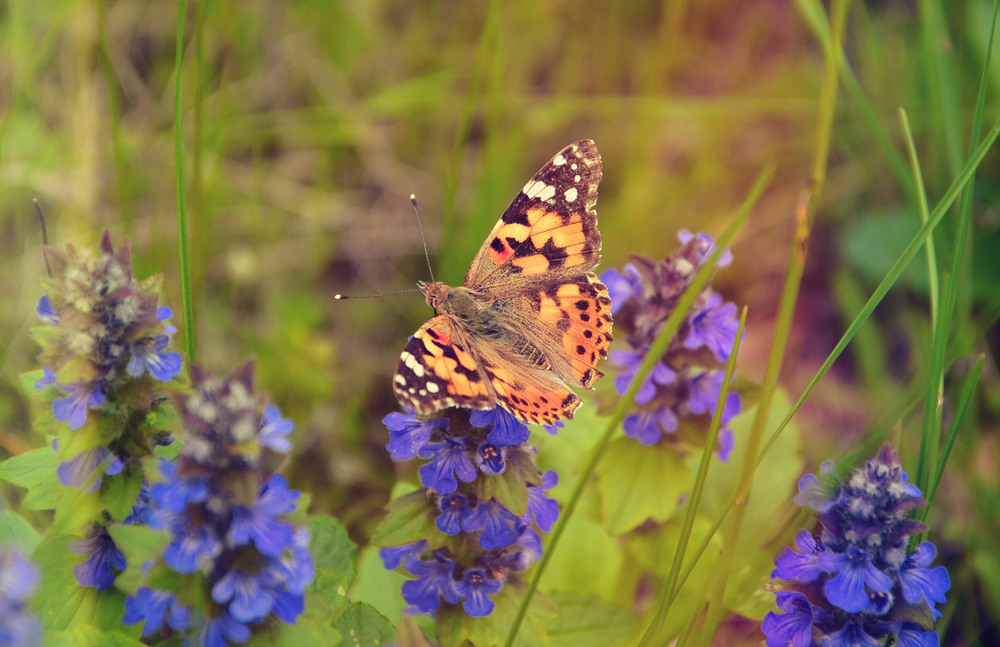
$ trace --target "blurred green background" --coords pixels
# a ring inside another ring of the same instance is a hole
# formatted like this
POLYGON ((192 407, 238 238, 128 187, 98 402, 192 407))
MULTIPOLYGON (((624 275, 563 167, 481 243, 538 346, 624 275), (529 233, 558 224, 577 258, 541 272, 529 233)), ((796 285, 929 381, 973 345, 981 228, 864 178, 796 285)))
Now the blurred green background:
MULTIPOLYGON (((727 299, 749 306, 748 336, 739 367, 740 377, 760 382, 794 227, 795 207, 809 180, 824 50, 817 36, 820 4, 806 1, 596 2, 219 1, 190 2, 185 31, 182 108, 198 363, 221 374, 255 357, 259 384, 298 426, 294 458, 284 469, 297 487, 314 492, 314 509, 339 515, 357 541, 366 544, 401 470, 386 454, 383 415, 398 409, 389 382, 404 341, 431 313, 418 294, 337 303, 332 294, 369 294, 411 287, 428 276, 409 194, 417 194, 437 279, 458 283, 493 222, 531 174, 563 145, 592 137, 604 156, 599 205, 605 266, 620 266, 635 250, 658 258, 676 250, 678 229, 719 234, 761 170, 773 164, 776 176, 733 249, 735 260, 714 282, 727 299)), ((51 244, 94 245, 103 229, 131 237, 137 277, 163 272, 166 296, 179 326, 181 301, 177 246, 174 105, 177 4, 166 1, 11 0, 0 6, 0 351, 0 459, 38 444, 17 375, 34 367, 37 348, 28 336, 44 268, 33 198, 43 206, 51 244)), ((781 384, 796 397, 920 223, 897 108, 907 110, 932 207, 963 165, 994 6, 983 2, 853 2, 844 52, 855 78, 840 87, 828 168, 781 384)), ((947 607, 950 645, 996 638, 1000 596, 1000 484, 997 439, 1000 258, 998 157, 994 150, 980 168, 973 200, 973 259, 963 276, 949 374, 961 382, 975 353, 987 353, 982 384, 945 479, 931 524, 954 583, 951 597, 971 604, 947 607)), ((929 334, 926 262, 920 256, 799 414, 809 465, 845 453, 879 424, 896 439, 917 434, 929 334)), ((946 219, 935 236, 942 268, 950 265, 953 225, 946 219)), ((987 124, 999 111, 995 90, 987 96, 987 124)), ((1000 65, 987 73, 993 88, 1000 86, 1000 65)))

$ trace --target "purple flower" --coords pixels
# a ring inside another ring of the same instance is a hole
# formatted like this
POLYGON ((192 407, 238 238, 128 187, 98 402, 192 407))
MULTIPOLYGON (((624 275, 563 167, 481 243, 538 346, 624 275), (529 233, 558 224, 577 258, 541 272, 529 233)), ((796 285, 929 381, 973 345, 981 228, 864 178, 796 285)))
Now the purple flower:
POLYGON ((239 622, 250 623, 261 621, 271 610, 274 601, 263 588, 257 574, 249 573, 234 567, 226 571, 214 584, 211 589, 212 599, 216 602, 226 607, 233 618, 239 622))
POLYGON ((818 555, 822 552, 822 548, 807 530, 799 530, 795 536, 795 543, 799 552, 794 551, 787 547, 781 549, 774 560, 776 568, 772 573, 772 577, 788 580, 797 580, 801 582, 811 582, 818 578, 823 572, 818 563, 818 555))
POLYGON ((0 550, 0 645, 9 645, 13 647, 25 647, 41 644, 42 632, 41 624, 28 608, 28 602, 38 583, 38 576, 35 568, 19 549, 12 546, 2 546, 0 550))
POLYGON ((484 443, 479 446, 476 453, 476 463, 485 474, 496 475, 502 474, 506 468, 504 447, 498 447, 488 443, 484 443))
POLYGON ((950 588, 951 583, 946 567, 938 566, 931 569, 925 568, 933 561, 937 551, 935 545, 929 542, 922 542, 911 554, 907 556, 900 570, 899 575, 904 597, 908 602, 915 603, 926 601, 934 611, 937 616, 941 614, 934 608, 934 604, 947 602, 945 594, 950 588))
POLYGON ((291 420, 282 417, 280 409, 273 405, 266 405, 262 415, 258 435, 258 441, 263 445, 277 452, 286 453, 291 449, 291 443, 288 437, 294 428, 294 424, 291 420))
POLYGON ((540 486, 528 485, 528 500, 527 511, 522 519, 525 523, 529 523, 533 520, 539 529, 546 533, 551 531, 552 526, 559 516, 559 503, 546 496, 546 492, 554 487, 558 481, 558 476, 556 472, 549 470, 542 474, 542 482, 540 486))
POLYGON ((814 644, 813 639, 813 625, 815 620, 812 606, 803 594, 795 591, 780 591, 776 593, 778 606, 785 613, 780 615, 770 611, 762 622, 762 629, 767 637, 766 643, 768 647, 810 647, 814 644))
POLYGON ((170 381, 180 372, 182 365, 180 353, 174 352, 165 352, 170 340, 167 335, 158 335, 153 337, 147 337, 134 342, 131 347, 131 356, 126 368, 129 375, 137 377, 147 371, 156 379, 162 381, 170 381))
MULTIPOLYGON (((713 252, 715 248, 714 240, 709 235, 702 233, 695 234, 686 230, 681 230, 678 234, 678 238, 683 245, 687 247, 693 240, 694 255, 697 265, 701 265, 713 252)), ((729 249, 725 249, 719 256, 716 265, 717 268, 728 266, 732 262, 733 258, 729 249)))
POLYGON ((448 425, 447 418, 436 418, 424 421, 418 420, 412 410, 407 409, 405 413, 393 412, 384 417, 382 422, 390 430, 390 440, 386 447, 394 460, 401 461, 416 458, 420 451, 429 440, 433 431, 446 429, 448 425))
POLYGON ((426 612, 438 610, 441 597, 449 604, 457 604, 461 598, 456 589, 456 584, 453 578, 454 563, 441 549, 434 552, 431 562, 420 560, 412 556, 406 559, 406 567, 409 572, 419 577, 415 580, 409 580, 402 585, 402 594, 407 603, 415 606, 420 610, 426 612))
POLYGON ((435 523, 439 530, 445 534, 451 536, 458 535, 462 529, 462 522, 472 514, 472 510, 469 506, 466 498, 460 494, 451 494, 440 498, 437 504, 442 513, 436 518, 435 523))
POLYGON ((520 519, 492 497, 489 501, 480 503, 462 523, 463 530, 470 532, 482 530, 479 540, 480 545, 483 549, 488 550, 509 546, 517 540, 519 532, 518 523, 520 519))
POLYGON ((627 416, 623 422, 623 428, 626 436, 637 440, 644 445, 652 445, 659 441, 663 433, 671 433, 678 428, 678 420, 674 412, 669 408, 664 407, 645 411, 627 416))
POLYGON ((909 647, 927 647, 937 644, 935 632, 899 618, 937 617, 936 604, 945 602, 951 580, 943 566, 928 568, 937 550, 927 541, 907 555, 908 536, 926 529, 924 525, 908 519, 908 511, 924 503, 917 489, 910 485, 895 453, 887 443, 875 458, 841 482, 832 463, 823 463, 820 477, 811 476, 801 479, 796 502, 818 509, 822 530, 819 538, 802 529, 795 535, 796 552, 785 547, 778 553, 772 577, 778 580, 778 604, 784 614, 770 613, 762 625, 768 645, 812 646, 811 634, 823 635, 823 647, 879 646, 895 640, 909 647))
POLYGON ((175 595, 168 592, 155 590, 144 586, 137 590, 135 596, 128 596, 125 600, 125 613, 121 621, 128 625, 132 625, 144 622, 142 633, 143 637, 149 637, 163 630, 164 623, 172 630, 178 632, 186 630, 191 626, 191 609, 180 603, 175 595))
POLYGON ((883 643, 869 635, 859 623, 851 622, 839 630, 831 634, 823 641, 824 647, 883 647, 883 643))
POLYGON ((416 542, 395 547, 383 548, 378 552, 387 570, 395 570, 407 557, 419 555, 427 548, 427 540, 421 540, 416 542))
POLYGON ((501 407, 497 407, 491 410, 479 410, 472 413, 470 417, 471 426, 482 428, 493 425, 487 436, 487 442, 498 447, 513 446, 520 445, 527 441, 530 436, 530 431, 527 426, 501 407))
POLYGON ((127 566, 126 557, 115 544, 107 530, 102 528, 97 534, 88 539, 71 541, 68 545, 69 550, 75 554, 88 556, 84 562, 74 565, 73 572, 78 582, 83 586, 93 587, 97 590, 105 590, 113 585, 118 572, 124 571, 127 566))
POLYGON ((600 278, 607 288, 612 304, 611 309, 612 315, 616 314, 626 300, 634 296, 641 296, 643 291, 642 279, 638 270, 632 263, 627 263, 623 268, 623 272, 619 272, 614 268, 609 268, 602 273, 600 278))
POLYGON ((494 603, 489 599, 488 595, 497 593, 502 587, 502 582, 489 578, 483 569, 470 569, 465 572, 463 579, 455 584, 456 591, 463 597, 463 608, 470 617, 486 617, 494 610, 494 603))
POLYGON ((57 420, 68 423, 70 429, 75 430, 83 426, 86 422, 88 409, 103 404, 105 397, 100 388, 90 383, 82 382, 77 382, 70 386, 58 385, 61 389, 69 393, 69 396, 54 399, 52 403, 52 411, 57 420))
POLYGON ((172 310, 168 307, 159 307, 156 312, 156 316, 163 324, 165 333, 168 335, 172 335, 177 332, 177 328, 170 324, 170 320, 172 317, 172 310))
POLYGON ((235 619, 228 612, 224 611, 217 617, 206 621, 199 627, 192 643, 195 647, 229 647, 229 642, 246 643, 251 637, 251 630, 249 626, 235 619))
POLYGON ((722 303, 722 296, 716 293, 711 293, 701 310, 691 318, 691 328, 684 342, 684 346, 689 349, 696 349, 702 346, 707 346, 719 360, 724 362, 728 360, 739 326, 736 306, 732 303, 722 303))
MULTIPOLYGON (((275 558, 292 545, 294 529, 288 522, 278 520, 278 517, 293 512, 299 493, 288 489, 286 480, 280 475, 273 475, 260 488, 257 499, 251 507, 235 505, 232 512, 232 520, 227 537, 234 546, 242 546, 252 541, 261 554, 275 558)), ((240 617, 238 613, 233 617, 240 617)))
POLYGON ((455 474, 464 482, 472 482, 476 477, 477 472, 467 453, 465 440, 446 437, 442 442, 431 442, 424 445, 418 453, 423 458, 428 458, 432 460, 420 468, 419 472, 422 484, 426 487, 434 489, 440 494, 448 494, 455 491, 458 486, 455 474))
POLYGON ((60 321, 53 309, 50 298, 46 295, 43 295, 39 300, 36 310, 37 315, 46 323, 52 325, 58 325, 60 321))
MULTIPOLYGON (((654 398, 657 392, 657 385, 669 385, 676 379, 676 373, 661 361, 656 363, 637 393, 635 400, 636 404, 646 404, 654 398)), ((618 376, 615 381, 616 390, 622 395, 626 393, 632 382, 647 351, 615 351, 611 353, 611 361, 628 368, 626 372, 618 376)))
POLYGON ((55 373, 47 367, 43 367, 43 377, 36 381, 34 389, 41 390, 46 387, 57 385, 55 373))
POLYGON ((66 487, 74 487, 82 492, 91 493, 96 491, 100 486, 102 481, 100 476, 94 477, 98 468, 103 466, 102 472, 110 476, 120 473, 125 465, 106 446, 99 446, 92 449, 82 451, 70 461, 60 463, 56 470, 60 483, 66 487))

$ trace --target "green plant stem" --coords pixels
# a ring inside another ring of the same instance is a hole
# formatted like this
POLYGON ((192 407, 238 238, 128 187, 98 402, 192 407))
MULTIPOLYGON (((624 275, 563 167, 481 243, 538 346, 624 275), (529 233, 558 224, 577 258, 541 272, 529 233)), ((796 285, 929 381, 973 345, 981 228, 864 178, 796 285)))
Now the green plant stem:
POLYGON ((174 115, 175 123, 175 169, 177 197, 178 239, 180 262, 180 273, 182 297, 185 347, 188 367, 196 360, 190 271, 188 226, 185 195, 184 154, 182 96, 184 29, 187 7, 187 0, 180 0, 178 7, 178 18, 176 30, 175 89, 174 115))
POLYGON ((729 577, 735 566, 736 557, 745 550, 740 544, 740 536, 755 471, 787 344, 806 259, 809 239, 816 206, 825 182, 827 160, 837 95, 839 64, 849 0, 834 0, 831 9, 831 41, 825 52, 824 74, 821 86, 812 166, 809 186, 803 191, 795 214, 796 230, 790 256, 789 267, 782 293, 770 355, 761 390, 761 399, 756 410, 738 483, 735 492, 735 505, 731 513, 719 559, 715 562, 710 589, 708 610, 697 644, 711 644, 711 638, 725 614, 724 600, 729 577))
POLYGON ((739 349, 743 336, 748 309, 745 305, 740 316, 739 324, 727 363, 720 393, 705 442, 701 460, 682 526, 670 572, 659 593, 656 605, 657 613, 640 642, 638 647, 647 647, 666 643, 669 637, 662 636, 669 612, 670 606, 680 588, 678 583, 687 548, 703 495, 711 461, 714 455, 726 402, 729 394, 739 349))

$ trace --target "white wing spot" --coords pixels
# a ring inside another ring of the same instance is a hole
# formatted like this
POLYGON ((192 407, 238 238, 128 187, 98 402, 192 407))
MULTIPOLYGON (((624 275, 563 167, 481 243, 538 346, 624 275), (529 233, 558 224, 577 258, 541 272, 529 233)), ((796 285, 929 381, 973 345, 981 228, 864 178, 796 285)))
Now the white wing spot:
POLYGON ((555 195, 556 190, 554 186, 549 185, 545 185, 541 191, 537 195, 538 199, 544 201, 548 201, 552 199, 555 195))
POLYGON ((574 178, 574 182, 578 183, 581 181, 581 177, 580 175, 576 175, 574 178))
POLYGON ((434 394, 438 393, 440 387, 434 382, 428 382, 426 385, 426 389, 429 393, 434 394))
POLYGON ((417 362, 414 357, 414 362, 410 367, 414 374, 417 378, 421 378, 424 376, 425 372, 423 365, 417 362))
POLYGON ((566 202, 572 203, 576 200, 578 196, 578 192, 576 188, 572 186, 572 188, 566 190, 564 194, 566 202))
POLYGON ((556 166, 561 166, 566 164, 567 162, 566 158, 561 154, 552 159, 552 164, 556 166))
POLYGON ((425 389, 421 389, 418 391, 418 395, 419 395, 422 397, 427 395, 427 391, 425 389))
POLYGON ((416 393, 416 392, 415 388, 412 387, 408 389, 408 392, 412 395, 416 393))
POLYGON ((394 376, 394 381, 398 384, 402 386, 406 386, 406 379, 402 375, 398 374, 394 376))
POLYGON ((578 166, 576 163, 574 163, 569 167, 573 170, 577 170, 578 166))

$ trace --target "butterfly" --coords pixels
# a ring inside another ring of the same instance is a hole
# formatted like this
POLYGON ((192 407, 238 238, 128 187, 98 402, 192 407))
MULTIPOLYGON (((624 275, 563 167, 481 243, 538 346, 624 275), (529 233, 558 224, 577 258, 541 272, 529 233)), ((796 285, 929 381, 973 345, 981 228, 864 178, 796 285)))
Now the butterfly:
POLYGON ((595 368, 599 359, 606 357, 612 334, 611 302, 606 288, 591 270, 598 263, 601 244, 595 208, 602 171, 601 157, 593 140, 581 140, 567 146, 547 163, 527 182, 500 218, 473 259, 462 286, 452 287, 440 282, 417 283, 428 304, 439 312, 418 329, 403 350, 392 382, 399 403, 426 417, 449 407, 492 409, 499 405, 524 422, 549 426, 564 418, 572 418, 581 400, 567 385, 589 388, 604 374, 595 368))

